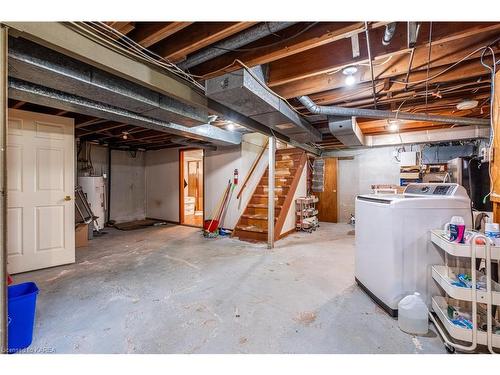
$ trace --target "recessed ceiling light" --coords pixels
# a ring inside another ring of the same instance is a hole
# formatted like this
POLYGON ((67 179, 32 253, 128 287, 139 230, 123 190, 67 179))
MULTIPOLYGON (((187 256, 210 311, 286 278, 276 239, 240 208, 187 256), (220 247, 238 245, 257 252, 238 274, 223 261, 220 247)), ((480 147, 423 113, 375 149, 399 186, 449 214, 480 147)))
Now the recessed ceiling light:
POLYGON ((356 66, 349 66, 344 68, 343 67, 342 73, 345 75, 350 76, 356 73, 357 73, 358 69, 356 66))
POLYGON ((352 75, 348 75, 345 79, 345 83, 347 86, 351 86, 355 84, 356 80, 356 78, 352 75))
POLYGON ((463 100, 456 105, 456 108, 459 110, 466 110, 476 108, 478 105, 478 101, 476 100, 463 100))

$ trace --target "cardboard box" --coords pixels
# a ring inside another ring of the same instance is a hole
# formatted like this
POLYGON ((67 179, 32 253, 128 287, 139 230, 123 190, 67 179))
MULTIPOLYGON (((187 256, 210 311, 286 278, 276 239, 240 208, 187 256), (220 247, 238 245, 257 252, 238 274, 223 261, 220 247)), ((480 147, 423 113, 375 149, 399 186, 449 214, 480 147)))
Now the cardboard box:
POLYGON ((88 245, 88 224, 77 224, 76 228, 75 229, 75 246, 76 248, 89 246, 88 245))

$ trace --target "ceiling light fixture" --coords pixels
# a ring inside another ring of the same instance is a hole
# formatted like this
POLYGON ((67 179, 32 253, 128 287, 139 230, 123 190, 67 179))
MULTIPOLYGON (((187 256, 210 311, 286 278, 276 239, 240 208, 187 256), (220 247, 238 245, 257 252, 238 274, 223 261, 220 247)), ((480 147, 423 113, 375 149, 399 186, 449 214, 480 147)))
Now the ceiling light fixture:
POLYGON ((476 100, 463 100, 456 105, 457 110, 466 110, 476 108, 478 105, 478 101, 476 100))
POLYGON ((356 80, 356 79, 354 75, 355 74, 357 73, 358 69, 356 66, 347 66, 349 67, 345 67, 342 71, 343 74, 346 75, 345 83, 347 86, 351 86, 355 84, 356 80))
POLYGON ((345 79, 345 83, 347 86, 351 86, 355 84, 356 80, 356 78, 352 75, 348 75, 345 79))
POLYGON ((233 131, 235 128, 234 123, 230 121, 229 121, 226 127, 227 130, 233 131))
POLYGON ((122 139, 127 140, 128 138, 128 132, 124 132, 126 131, 122 132, 122 139))
POLYGON ((396 119, 392 119, 387 121, 388 123, 387 127, 389 131, 394 132, 399 131, 400 121, 396 119))
POLYGON ((353 74, 357 73, 358 69, 356 66, 349 66, 344 68, 343 68, 342 72, 343 74, 348 76, 351 75, 355 75, 353 74))

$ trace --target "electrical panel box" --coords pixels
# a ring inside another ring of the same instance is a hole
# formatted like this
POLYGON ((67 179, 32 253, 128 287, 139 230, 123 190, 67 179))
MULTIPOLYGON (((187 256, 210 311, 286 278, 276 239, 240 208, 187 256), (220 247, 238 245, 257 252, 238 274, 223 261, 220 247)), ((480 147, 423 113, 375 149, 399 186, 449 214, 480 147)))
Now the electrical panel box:
POLYGON ((409 151, 411 152, 401 152, 400 157, 400 165, 403 166, 413 166, 418 165, 417 154, 417 152, 409 151))

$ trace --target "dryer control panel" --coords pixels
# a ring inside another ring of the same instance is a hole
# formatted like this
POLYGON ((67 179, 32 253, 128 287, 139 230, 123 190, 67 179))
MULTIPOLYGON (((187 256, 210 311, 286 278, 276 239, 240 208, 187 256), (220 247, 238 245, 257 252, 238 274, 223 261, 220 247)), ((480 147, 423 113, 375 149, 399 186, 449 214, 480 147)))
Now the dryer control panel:
POLYGON ((452 183, 416 183, 410 184, 405 188, 404 195, 435 196, 454 196, 457 190, 458 184, 452 183))

